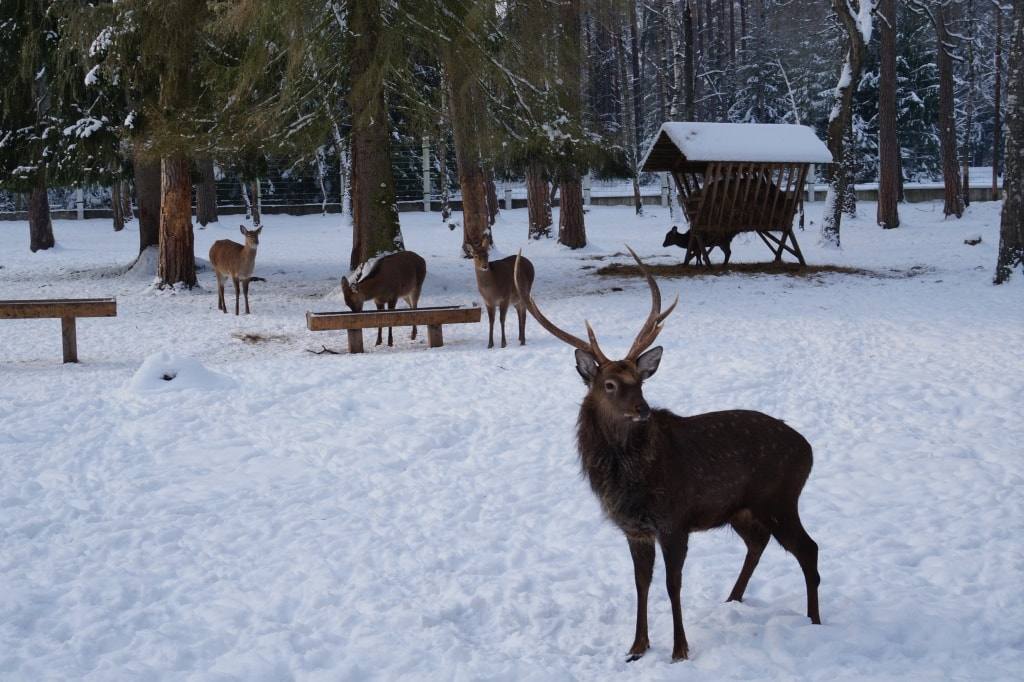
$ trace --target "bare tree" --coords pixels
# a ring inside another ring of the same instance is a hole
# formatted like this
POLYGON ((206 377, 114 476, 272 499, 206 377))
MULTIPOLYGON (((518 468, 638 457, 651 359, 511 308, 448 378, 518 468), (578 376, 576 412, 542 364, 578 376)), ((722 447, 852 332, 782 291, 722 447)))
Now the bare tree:
POLYGON ((879 7, 880 53, 879 96, 879 186, 877 221, 883 228, 897 228, 900 223, 898 208, 899 193, 900 153, 897 131, 897 117, 896 28, 896 0, 881 0, 879 7))
POLYGON ((1015 269, 1024 271, 1024 2, 1014 2, 1008 72, 1004 188, 1004 201, 1002 209, 999 250, 994 283, 999 284, 1008 280, 1015 269))

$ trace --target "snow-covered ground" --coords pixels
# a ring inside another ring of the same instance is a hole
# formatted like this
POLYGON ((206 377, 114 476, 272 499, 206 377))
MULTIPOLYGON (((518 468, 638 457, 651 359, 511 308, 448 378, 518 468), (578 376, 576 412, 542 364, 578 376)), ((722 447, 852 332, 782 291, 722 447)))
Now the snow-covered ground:
MULTIPOLYGON (((0 223, 0 298, 117 296, 118 317, 78 322, 80 365, 62 365, 57 321, 0 321, 0 679, 423 680, 1020 679, 1024 671, 1024 284, 992 287, 999 205, 976 203, 962 220, 943 220, 939 203, 902 206, 903 228, 884 232, 873 225, 874 205, 861 203, 862 219, 844 222, 842 252, 817 246, 818 203, 808 210, 815 223, 798 235, 809 261, 870 268, 877 276, 828 274, 805 277, 738 275, 661 280, 662 290, 681 299, 661 338, 666 358, 645 392, 650 403, 687 413, 743 406, 784 418, 814 444, 816 463, 801 501, 803 521, 820 546, 822 627, 805 620, 803 582, 796 560, 771 544, 741 604, 723 602, 742 563, 744 544, 728 529, 694 535, 685 569, 683 600, 692 661, 670 665, 671 619, 659 561, 651 602, 652 651, 636 664, 624 662, 635 618, 632 567, 624 537, 605 520, 577 468, 573 425, 582 391, 570 349, 529 321, 527 347, 486 350, 486 324, 448 326, 442 349, 430 350, 400 329, 396 348, 368 348, 366 355, 314 355, 306 350, 345 349, 342 333, 308 333, 304 311, 341 309, 338 279, 348 258, 349 232, 338 216, 266 217, 252 292, 252 316, 219 314, 212 273, 202 271, 200 291, 154 291, 145 273, 120 273, 135 255, 136 232, 112 233, 108 221, 56 222, 57 249, 31 255, 25 223, 0 223)), ((640 219, 617 207, 594 209, 588 216, 589 248, 573 253, 549 242, 525 244, 525 209, 503 213, 495 238, 506 255, 523 245, 537 267, 535 294, 550 317, 579 334, 589 318, 609 353, 624 352, 650 304, 641 280, 597 277, 594 267, 621 260, 626 240, 652 262, 674 262, 683 252, 660 247, 669 218, 656 208, 640 219)), ((405 241, 429 262, 423 306, 478 301, 470 263, 458 257, 460 236, 441 227, 437 215, 403 213, 405 241)), ((236 221, 195 232, 201 257, 215 238, 240 238, 236 221)), ((736 260, 766 259, 768 252, 755 236, 733 243, 736 260)))

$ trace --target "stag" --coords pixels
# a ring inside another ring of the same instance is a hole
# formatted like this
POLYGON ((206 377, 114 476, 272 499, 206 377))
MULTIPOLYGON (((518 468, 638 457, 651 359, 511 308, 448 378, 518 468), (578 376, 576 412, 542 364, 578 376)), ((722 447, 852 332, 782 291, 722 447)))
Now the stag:
POLYGON ((679 299, 662 313, 659 287, 638 256, 630 250, 650 286, 652 309, 624 359, 612 361, 602 352, 590 323, 586 323, 588 342, 558 328, 543 315, 532 296, 523 297, 530 312, 544 329, 575 348, 576 368, 588 389, 579 411, 577 438, 581 467, 608 518, 625 533, 633 561, 637 601, 635 637, 626 660, 637 660, 648 650, 647 603, 657 543, 661 548, 673 618, 673 661, 688 658, 688 646, 683 627, 680 594, 682 570, 690 533, 730 524, 747 546, 746 558, 728 600, 739 602, 771 536, 797 558, 806 582, 807 614, 812 623, 819 624, 817 546, 801 525, 797 500, 812 467, 812 448, 798 432, 777 419, 755 411, 731 410, 682 417, 664 409, 651 409, 642 394, 643 383, 657 372, 663 348, 651 347, 679 299))

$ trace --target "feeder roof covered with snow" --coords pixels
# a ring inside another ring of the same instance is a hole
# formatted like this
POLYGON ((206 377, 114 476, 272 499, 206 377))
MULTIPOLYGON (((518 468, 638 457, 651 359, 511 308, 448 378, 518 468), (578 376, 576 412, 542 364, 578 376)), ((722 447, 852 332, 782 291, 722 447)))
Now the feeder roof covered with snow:
POLYGON ((640 171, 655 172, 679 170, 688 165, 716 162, 775 163, 832 163, 832 156, 828 149, 811 128, 803 125, 696 122, 665 122, 648 150, 640 167, 640 171))

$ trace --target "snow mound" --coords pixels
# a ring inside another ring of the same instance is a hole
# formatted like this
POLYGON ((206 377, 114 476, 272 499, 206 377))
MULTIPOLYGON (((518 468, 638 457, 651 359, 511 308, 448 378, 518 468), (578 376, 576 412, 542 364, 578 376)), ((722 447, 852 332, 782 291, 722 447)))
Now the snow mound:
POLYGON ((237 384, 232 378, 208 369, 192 357, 179 356, 164 352, 149 355, 125 386, 128 391, 139 393, 160 392, 189 389, 212 390, 232 388, 237 384))
POLYGON ((158 247, 154 246, 150 246, 143 250, 129 268, 125 271, 124 276, 129 279, 140 280, 148 282, 152 281, 157 274, 158 247))

